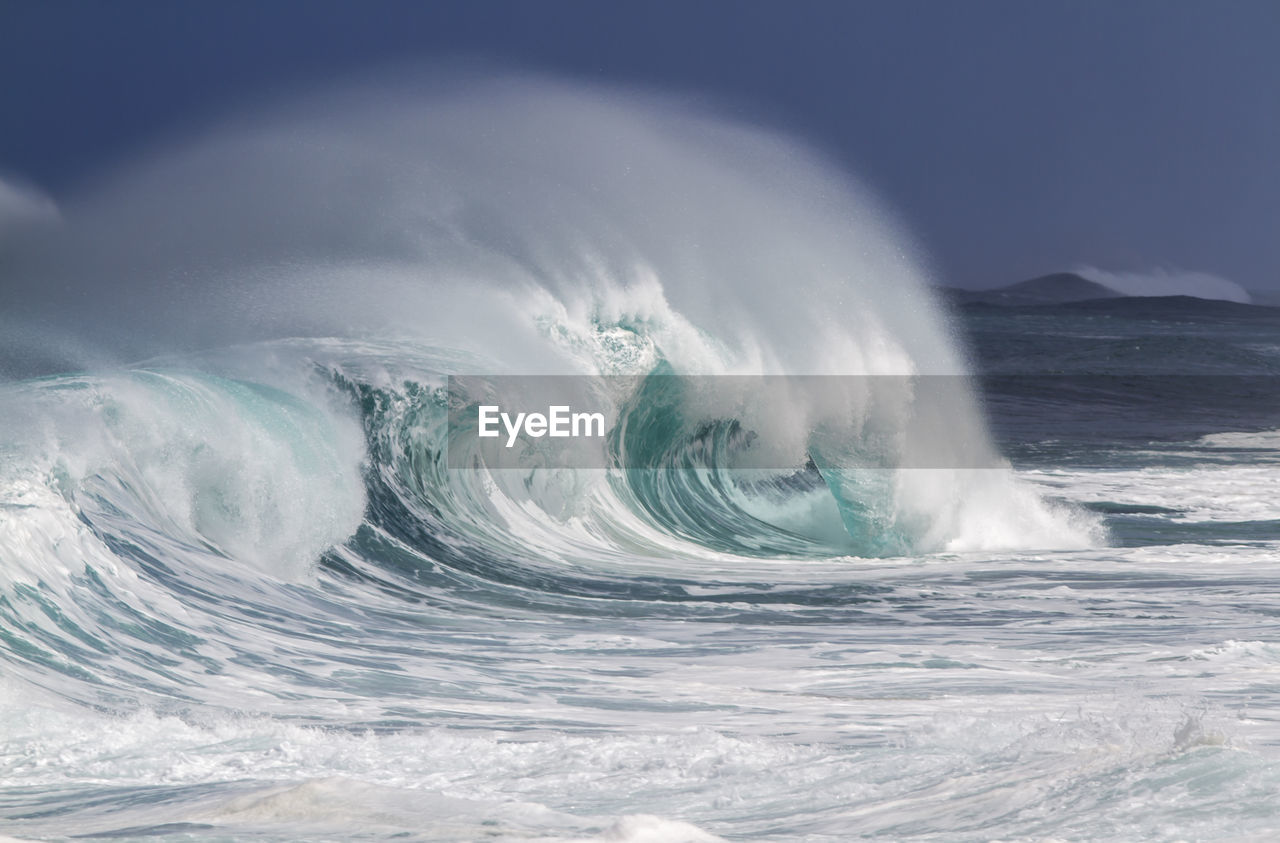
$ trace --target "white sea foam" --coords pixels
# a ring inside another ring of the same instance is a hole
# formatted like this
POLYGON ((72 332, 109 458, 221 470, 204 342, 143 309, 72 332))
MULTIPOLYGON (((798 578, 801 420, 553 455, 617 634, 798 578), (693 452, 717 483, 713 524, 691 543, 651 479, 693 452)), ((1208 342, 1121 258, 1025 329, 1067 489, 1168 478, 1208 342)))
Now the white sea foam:
MULTIPOLYGON (((644 373, 662 361, 684 373, 958 374, 965 370, 900 235, 858 186, 783 138, 642 97, 509 80, 411 93, 369 86, 257 119, 124 173, 99 194, 69 203, 66 230, 21 255, 34 274, 15 283, 23 313, 121 354, 167 352, 146 365, 6 385, 0 393, 0 812, 15 834, 351 839, 359 834, 445 840, 946 839, 1274 838, 1277 758, 1274 541, 1262 528, 1248 541, 1107 548, 1074 503, 1163 506, 1149 520, 1181 526, 1276 518, 1278 493, 1264 465, 1012 470, 911 469, 870 478, 817 467, 816 494, 756 495, 700 477, 676 496, 645 498, 617 472, 449 470, 442 460, 434 391, 447 371, 644 373), (891 559, 834 551, 843 512, 905 529, 912 542, 891 559), (715 544, 786 534, 788 554, 736 552, 715 544), (659 510, 691 499, 702 505, 674 528, 659 510), (198 354, 192 346, 254 341, 198 354)), ((891 423, 845 395, 777 408, 747 402, 731 410, 803 457, 822 421, 891 423)), ((962 395, 932 443, 988 444, 980 416, 962 395)), ((1260 441, 1215 437, 1187 447, 1187 459, 1230 461, 1260 441)))
MULTIPOLYGON (((291 725, 267 718, 205 718, 204 723, 147 713, 119 718, 11 695, 1 703, 0 784, 22 783, 54 804, 101 785, 152 792, 201 785, 196 797, 56 820, 59 833, 99 834, 117 828, 180 823, 205 824, 204 834, 345 836, 356 830, 437 840, 471 839, 628 841, 739 838, 837 840, 864 834, 946 834, 954 838, 1037 837, 1049 830, 1068 838, 1112 839, 1156 835, 1170 822, 1188 831, 1258 835, 1271 828, 1266 817, 1238 809, 1280 781, 1280 769, 1265 747, 1278 736, 1270 719, 1223 710, 1213 699, 1275 676, 1275 654, 1255 643, 1140 652, 1112 641, 1072 648, 990 641, 945 641, 956 629, 810 652, 798 651, 798 638, 769 658, 706 654, 679 671, 690 694, 732 716, 735 728, 659 728, 643 723, 592 733, 423 728, 387 734, 291 725)), ((47 835, 55 821, 33 818, 14 826, 15 833, 47 835)), ((1035 591, 1006 585, 992 605, 1029 598, 1035 591)))
POLYGON ((1266 430, 1253 432, 1236 432, 1232 431, 1206 435, 1197 440, 1196 444, 1202 447, 1211 448, 1238 449, 1268 451, 1280 451, 1280 430, 1266 430))
MULTIPOLYGON (((1245 464, 1098 470, 1047 469, 1024 472, 1022 476, 1040 486, 1078 503, 1119 502, 1131 505, 1160 507, 1168 511, 1159 517, 1185 522, 1230 522, 1280 520, 1280 473, 1275 465, 1246 465, 1245 464)), ((1241 447, 1219 440, 1213 447, 1241 447)))
POLYGON ((118 564, 78 518, 82 511, 103 511, 102 524, 116 518, 132 531, 218 553, 281 578, 300 578, 324 549, 348 537, 358 525, 365 505, 360 473, 364 441, 351 421, 274 388, 188 373, 140 371, 0 388, 0 417, 7 421, 10 463, 0 474, 6 498, 0 542, 16 544, 9 551, 26 566, 41 566, 62 558, 64 570, 79 572, 88 563, 110 571, 118 564))

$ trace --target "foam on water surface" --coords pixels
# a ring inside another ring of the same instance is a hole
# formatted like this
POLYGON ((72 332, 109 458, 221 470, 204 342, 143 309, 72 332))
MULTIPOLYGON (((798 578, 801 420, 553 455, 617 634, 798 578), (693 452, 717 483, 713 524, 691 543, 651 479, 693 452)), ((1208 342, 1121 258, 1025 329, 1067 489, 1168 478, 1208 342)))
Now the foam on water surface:
MULTIPOLYGON (((637 93, 586 90, 530 79, 452 79, 423 87, 380 81, 252 116, 103 180, 94 193, 64 202, 59 223, 22 242, 6 302, 5 370, 45 374, 0 384, 0 819, 7 833, 41 839, 844 840, 859 836, 960 839, 1267 839, 1280 829, 1275 621, 1280 587, 1268 572, 1277 550, 1270 433, 1217 432, 1014 467, 1000 464, 982 406, 962 381, 929 438, 882 437, 905 463, 917 449, 972 450, 997 468, 846 470, 837 458, 880 442, 876 432, 910 429, 914 402, 859 404, 851 394, 763 406, 674 399, 649 439, 629 443, 682 469, 450 466, 446 453, 449 374, 631 375, 644 390, 666 375, 964 375, 965 357, 930 295, 910 242, 864 187, 794 140, 637 93), (705 446, 707 431, 753 431, 795 464, 740 473, 705 446)), ((1069 317, 1040 315, 1018 338, 1051 336, 1069 317)), ((1207 327, 1194 352, 1228 342, 1207 327)))

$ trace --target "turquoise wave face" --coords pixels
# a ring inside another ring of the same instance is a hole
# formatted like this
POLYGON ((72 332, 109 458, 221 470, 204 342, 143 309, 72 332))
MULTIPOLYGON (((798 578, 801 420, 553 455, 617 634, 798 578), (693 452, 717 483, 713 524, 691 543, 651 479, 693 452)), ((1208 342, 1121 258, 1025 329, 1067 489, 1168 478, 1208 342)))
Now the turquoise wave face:
MULTIPOLYGON (((7 249, 0 370, 25 380, 0 386, 0 825, 26 837, 183 835, 197 838, 706 839, 685 818, 732 838, 891 836, 1105 836, 1108 829, 1164 829, 1159 801, 1223 834, 1260 827, 1237 807, 1264 804, 1276 781, 1271 763, 1224 748, 1220 718, 1171 701, 1188 686, 1252 701, 1276 658, 1255 632, 1275 608, 1258 598, 1255 562, 1273 549, 1234 546, 1213 557, 1222 612, 1203 635, 1202 550, 1104 547, 1097 521, 1154 518, 1187 539, 1160 481, 1139 473, 1119 492, 1100 474, 1018 476, 1008 468, 853 471, 848 456, 917 458, 932 441, 990 450, 982 409, 971 391, 953 395, 941 434, 895 449, 896 414, 803 400, 718 405, 681 390, 677 376, 966 376, 966 363, 905 237, 859 183, 783 136, 646 96, 523 79, 451 80, 418 88, 398 79, 254 116, 138 166, 67 204, 63 221, 7 249), (448 425, 448 376, 479 374, 634 377, 602 442, 610 459, 596 469, 486 464, 448 425), (1171 779, 1209 787, 1210 796, 1181 801, 1171 779), (1120 708, 1096 694, 1138 676, 1120 708), (1145 506, 1083 515, 1075 500, 1145 506), (1082 823, 1047 824, 1084 804, 1101 807, 1082 823), (1191 577, 1133 573, 1182 563, 1197 569, 1191 577), (783 443, 765 467, 745 459, 766 443, 783 443), (1154 631, 1149 597, 1168 594, 1154 631)), ((1198 496, 1196 518, 1225 520, 1212 477, 1179 484, 1198 496)))
MULTIPOLYGON (((376 388, 334 372, 335 381, 357 398, 369 443, 371 511, 384 520, 377 523, 416 544, 439 551, 442 536, 467 549, 468 565, 479 559, 512 556, 538 562, 538 547, 520 544, 523 528, 494 506, 494 489, 533 506, 547 517, 584 523, 594 541, 569 552, 587 563, 595 552, 647 552, 657 556, 692 549, 758 556, 880 555, 890 544, 870 524, 860 525, 861 534, 850 534, 841 516, 840 503, 810 459, 785 469, 746 469, 737 467, 740 452, 751 443, 741 421, 729 417, 705 422, 703 414, 684 409, 678 380, 662 365, 650 377, 634 379, 635 393, 621 397, 617 418, 605 437, 603 460, 613 468, 573 468, 540 462, 531 467, 487 469, 473 451, 474 437, 459 434, 450 439, 448 396, 441 377, 434 384, 409 381, 394 390, 376 388)), ((884 488, 879 506, 887 510, 889 489, 884 488)))
MULTIPOLYGON (((1270 821, 1230 807, 1275 785, 1275 764, 1241 744, 1268 727, 1175 696, 1195 682, 1215 699, 1253 699, 1275 663, 1274 647, 1236 636, 1224 645, 1196 641, 1207 595, 1221 595, 1231 636, 1253 629, 1274 609, 1258 591, 1275 524, 1229 522, 1240 482, 1271 482, 1243 449, 1271 449, 1265 438, 1226 435, 1200 443, 1199 470, 1171 475, 1159 454, 1130 452, 1126 470, 1046 470, 1040 488, 1087 500, 1131 548, 890 555, 896 542, 928 540, 927 523, 899 521, 857 534, 863 511, 894 512, 901 496, 945 487, 865 487, 810 460, 789 471, 734 468, 751 436, 749 413, 705 425, 704 411, 661 366, 639 382, 607 440, 619 466, 595 470, 450 469, 447 378, 459 356, 428 347, 313 340, 261 345, 114 374, 67 376, 5 386, 0 548, 0 657, 20 696, 1 697, 7 776, 25 784, 0 800, 22 834, 174 832, 213 840, 230 828, 285 840, 305 827, 349 837, 371 816, 397 833, 424 824, 442 841, 470 838, 499 826, 522 834, 597 833, 616 815, 632 810, 636 769, 645 770, 652 810, 735 836, 799 837, 812 831, 966 828, 973 839, 1043 829, 1043 806, 1015 815, 991 792, 1034 782, 1068 806, 1093 799, 1084 833, 1105 837, 1120 826, 1159 829, 1182 779, 1198 782, 1191 823, 1206 803, 1218 806, 1212 829, 1256 831, 1270 821), (423 814, 421 791, 447 779, 468 795, 447 828, 423 814), (849 811, 844 785, 814 789, 815 764, 836 780, 889 794, 875 816, 849 811), (542 806, 522 815, 501 795, 516 781, 542 806), (106 816, 86 805, 110 778, 117 801, 106 816), (945 819, 930 820, 936 789, 947 788, 945 819), (55 772, 30 760, 52 755, 76 764, 55 772), (1225 476, 1203 468, 1213 456, 1235 461, 1225 476), (721 802, 689 810, 709 788, 721 802), (700 762, 716 775, 689 777, 700 762)), ((650 822, 664 833, 692 834, 686 826, 650 822)), ((998 508, 1008 487, 985 488, 998 508)))

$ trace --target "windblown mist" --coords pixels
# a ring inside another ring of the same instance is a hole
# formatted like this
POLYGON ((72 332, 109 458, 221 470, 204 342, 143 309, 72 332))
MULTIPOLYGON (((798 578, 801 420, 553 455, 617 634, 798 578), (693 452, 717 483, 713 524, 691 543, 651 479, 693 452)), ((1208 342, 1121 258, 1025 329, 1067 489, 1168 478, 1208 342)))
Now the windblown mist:
MULTIPOLYGON (((1211 312, 1183 302, 1140 312, 1124 297, 1100 306, 949 310, 935 300, 913 243, 862 184, 792 138, 656 95, 530 78, 439 76, 367 83, 255 111, 148 154, 56 207, 33 190, 0 187, 0 683, 0 812, 6 832, 31 838, 558 840, 1255 838, 1278 831, 1273 626, 1280 592, 1262 569, 1276 549, 1275 421, 1241 407, 1190 428, 1168 425, 1202 405, 1251 400, 1205 387, 1160 392, 1145 403, 1143 435, 1070 436, 1083 405, 1120 401, 1125 385, 1093 380, 1074 396, 1041 384, 993 397, 965 378, 993 373, 1274 375, 1280 362, 1280 320, 1264 307, 1211 312), (573 375, 598 384, 614 412, 608 467, 493 466, 449 436, 449 376, 573 375), (880 405, 858 393, 733 402, 672 391, 673 376, 950 377, 942 426, 912 427, 922 401, 880 405), (995 467, 920 467, 920 451, 984 453, 995 467), (741 467, 751 449, 772 448, 770 469, 741 467), (889 467, 857 469, 848 458, 873 450, 889 467), (991 426, 1002 405, 1021 414, 991 426)), ((1094 279, 1127 294, 1137 279, 1094 279)))

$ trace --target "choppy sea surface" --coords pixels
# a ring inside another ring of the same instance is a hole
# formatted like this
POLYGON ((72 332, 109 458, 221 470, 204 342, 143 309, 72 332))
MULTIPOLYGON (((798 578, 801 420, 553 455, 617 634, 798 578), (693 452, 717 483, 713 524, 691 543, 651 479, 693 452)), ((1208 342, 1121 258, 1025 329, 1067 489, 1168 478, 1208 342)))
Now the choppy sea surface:
MULTIPOLYGON (((1110 441, 1093 428, 1073 443, 1057 390, 1031 390, 1000 434, 1021 488, 1106 531, 1093 546, 1054 550, 946 550, 876 558, 825 552, 729 553, 664 521, 634 488, 586 488, 576 511, 533 506, 551 492, 521 482, 522 498, 479 472, 446 470, 431 437, 430 352, 405 346, 301 341, 240 349, 219 375, 188 364, 44 378, 4 385, 0 403, 42 422, 6 428, 0 515, 2 689, 0 699, 0 815, 7 834, 33 839, 798 839, 1265 839, 1277 831, 1280 578, 1274 572, 1280 514, 1280 432, 1232 429, 1233 412, 1211 429, 1110 441), (294 393, 225 371, 265 356, 308 369, 294 393)), ((1156 315, 1101 308, 975 309, 960 316, 988 373, 1070 359, 1057 375, 1112 372, 1136 359, 1197 387, 1149 417, 1177 421, 1214 398, 1215 371, 1234 392, 1244 374, 1262 386, 1280 363, 1280 318, 1260 307, 1213 319, 1176 300, 1156 315)), ((732 499, 707 492, 671 504, 706 509, 690 516, 742 543, 745 520, 732 499)))
POLYGON ((349 92, 279 110, 136 165, 18 233, 0 237, 0 835, 29 840, 315 841, 1096 840, 1268 840, 1280 837, 1280 480, 1280 318, 1274 309, 1177 297, 948 310, 929 292, 906 239, 853 180, 788 139, 651 97, 523 79, 349 92), (598 468, 569 468, 544 460, 495 469, 449 425, 450 375, 597 377, 613 421, 598 468), (671 389, 671 376, 834 376, 840 393, 718 401, 671 389), (939 416, 920 424, 921 393, 868 402, 859 377, 947 378, 939 416), (947 462, 947 454, 986 454, 980 464, 947 462), (741 463, 766 448, 766 467, 741 463))

